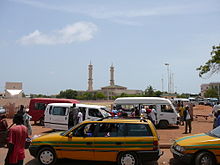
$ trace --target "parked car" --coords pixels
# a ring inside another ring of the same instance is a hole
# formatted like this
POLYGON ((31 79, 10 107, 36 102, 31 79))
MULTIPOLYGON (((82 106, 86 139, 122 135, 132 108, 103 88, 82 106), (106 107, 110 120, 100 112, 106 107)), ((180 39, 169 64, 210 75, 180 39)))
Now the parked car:
MULTIPOLYGON (((47 105, 44 115, 44 124, 46 128, 50 128, 56 130, 68 130, 71 126, 75 125, 73 123, 73 111, 74 111, 72 103, 52 103, 47 105)), ((82 120, 97 120, 103 118, 112 116, 111 115, 111 114, 107 112, 107 108, 104 106, 95 105, 81 104, 76 104, 76 106, 82 113, 82 120)))
POLYGON ((189 164, 202 165, 213 165, 218 163, 219 165, 220 161, 220 127, 218 127, 207 133, 197 134, 180 138, 174 141, 174 142, 171 147, 171 151, 173 154, 174 158, 179 159, 189 164))
POLYGON ((55 163, 57 159, 65 158, 72 159, 81 160, 104 161, 116 162, 120 165, 138 165, 142 161, 157 161, 162 154, 162 152, 159 147, 158 140, 158 136, 155 128, 151 121, 147 120, 145 121, 134 119, 104 119, 99 121, 85 121, 68 130, 69 131, 52 133, 37 137, 38 138, 33 138, 32 143, 29 149, 31 155, 38 159, 41 164, 51 165, 55 163))

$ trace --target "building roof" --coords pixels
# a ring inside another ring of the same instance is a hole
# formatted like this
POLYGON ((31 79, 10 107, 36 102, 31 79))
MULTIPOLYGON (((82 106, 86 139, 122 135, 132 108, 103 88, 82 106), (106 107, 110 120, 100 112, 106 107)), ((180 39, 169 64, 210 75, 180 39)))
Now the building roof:
POLYGON ((125 87, 117 85, 111 85, 109 86, 101 87, 101 89, 121 89, 122 88, 127 89, 127 87, 125 87))

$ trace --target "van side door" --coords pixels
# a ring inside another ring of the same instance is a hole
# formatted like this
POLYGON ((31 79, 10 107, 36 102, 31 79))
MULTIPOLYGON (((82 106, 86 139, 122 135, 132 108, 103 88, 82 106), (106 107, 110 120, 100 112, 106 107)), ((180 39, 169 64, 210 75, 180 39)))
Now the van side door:
POLYGON ((173 107, 169 104, 162 104, 157 106, 160 106, 158 107, 160 110, 160 114, 158 116, 158 122, 162 120, 164 120, 168 121, 169 124, 176 124, 177 120, 177 115, 174 111, 173 107))
POLYGON ((48 105, 45 110, 44 115, 44 126, 47 128, 52 128, 50 127, 51 119, 51 114, 52 116, 51 112, 53 107, 52 105, 48 105))
POLYGON ((67 107, 57 106, 53 106, 52 111, 51 109, 51 114, 50 125, 52 129, 59 130, 68 130, 69 108, 67 107))

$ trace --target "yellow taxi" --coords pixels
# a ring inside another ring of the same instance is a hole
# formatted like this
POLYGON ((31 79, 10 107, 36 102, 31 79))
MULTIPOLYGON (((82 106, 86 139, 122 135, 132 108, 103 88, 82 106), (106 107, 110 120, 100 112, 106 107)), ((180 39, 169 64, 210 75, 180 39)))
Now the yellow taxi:
POLYGON ((173 154, 174 158, 184 161, 189 164, 202 165, 213 165, 219 163, 220 163, 220 127, 218 127, 207 133, 197 134, 190 136, 183 137, 176 140, 174 142, 171 147, 171 151, 173 154))
POLYGON ((57 159, 61 159, 63 158, 81 160, 103 161, 107 161, 116 162, 120 165, 137 165, 144 161, 154 161, 158 160, 162 153, 159 147, 158 140, 158 136, 154 126, 151 121, 147 120, 143 121, 135 119, 104 119, 100 121, 85 121, 78 125, 64 132, 57 132, 48 134, 33 138, 32 143, 29 149, 31 155, 38 159, 39 162, 44 165, 51 165, 55 163, 57 159))

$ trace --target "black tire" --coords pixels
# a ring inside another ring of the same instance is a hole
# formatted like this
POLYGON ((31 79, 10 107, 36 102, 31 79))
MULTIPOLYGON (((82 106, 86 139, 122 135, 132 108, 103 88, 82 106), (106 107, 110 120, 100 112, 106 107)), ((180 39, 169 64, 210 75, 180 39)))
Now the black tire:
POLYGON ((44 126, 44 118, 42 118, 39 120, 39 124, 42 126, 44 126))
POLYGON ((196 155, 195 160, 195 165, 215 165, 216 163, 214 156, 210 153, 205 151, 203 152, 201 152, 196 155))
POLYGON ((52 148, 48 147, 43 147, 45 148, 40 149, 38 153, 38 157, 37 155, 38 161, 41 163, 39 164, 46 165, 54 165, 57 159, 55 152, 52 148))
POLYGON ((164 120, 163 120, 159 122, 159 128, 163 129, 168 128, 169 124, 168 121, 164 120))
POLYGON ((139 165, 139 161, 137 155, 133 152, 122 152, 124 153, 120 153, 119 157, 118 155, 117 164, 120 165, 139 165))

